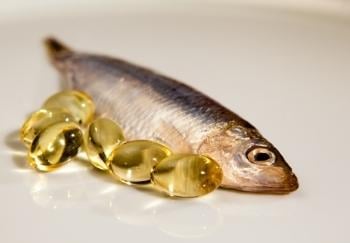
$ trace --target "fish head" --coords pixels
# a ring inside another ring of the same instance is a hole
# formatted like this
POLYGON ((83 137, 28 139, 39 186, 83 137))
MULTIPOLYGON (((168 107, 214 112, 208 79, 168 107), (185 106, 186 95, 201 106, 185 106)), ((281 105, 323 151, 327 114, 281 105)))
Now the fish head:
POLYGON ((222 187, 244 191, 268 193, 287 193, 298 189, 298 182, 297 178, 290 167, 281 154, 274 146, 263 137, 260 134, 255 128, 251 127, 232 126, 219 133, 209 137, 200 145, 199 152, 206 154, 218 161, 223 170, 223 178, 222 187))

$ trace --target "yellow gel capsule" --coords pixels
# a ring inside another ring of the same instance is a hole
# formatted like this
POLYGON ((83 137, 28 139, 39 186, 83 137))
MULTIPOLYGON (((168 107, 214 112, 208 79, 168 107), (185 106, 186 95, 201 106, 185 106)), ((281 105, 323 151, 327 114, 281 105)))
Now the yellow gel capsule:
POLYGON ((208 157, 202 155, 188 154, 176 154, 164 159, 153 168, 151 175, 152 183, 161 190, 165 191, 169 196, 188 197, 195 197, 204 195, 216 189, 221 183, 223 175, 222 169, 217 162, 208 157))
POLYGON ((95 106, 91 98, 86 94, 82 92, 74 90, 66 90, 68 91, 63 91, 53 95, 47 99, 44 103, 43 108, 48 109, 55 108, 59 108, 64 109, 71 114, 72 114, 76 121, 80 124, 86 124, 92 120, 95 110, 95 106))
POLYGON ((32 143, 28 157, 30 165, 40 171, 50 171, 62 165, 77 154, 81 145, 83 140, 81 131, 79 127, 76 123, 70 122, 63 122, 54 124, 48 127, 39 133, 35 138, 32 143))
POLYGON ((112 152, 107 161, 107 164, 110 168, 111 173, 119 178, 121 181, 129 184, 134 183, 144 183, 150 181, 150 175, 152 167, 163 159, 171 154, 171 151, 165 146, 155 142, 144 140, 135 140, 120 145, 112 152))
POLYGON ((73 116, 61 109, 56 108, 54 109, 48 109, 50 110, 42 109, 33 113, 25 122, 22 127, 20 133, 21 139, 27 147, 31 147, 30 146, 36 135, 38 135, 42 130, 51 125, 56 123, 63 122, 70 122, 74 121, 73 116))
POLYGON ((98 118, 90 124, 84 137, 84 143, 85 151, 89 159, 91 164, 97 168, 103 170, 108 170, 106 163, 108 157, 111 153, 119 144, 125 140, 123 133, 120 127, 113 121, 107 118, 98 118))

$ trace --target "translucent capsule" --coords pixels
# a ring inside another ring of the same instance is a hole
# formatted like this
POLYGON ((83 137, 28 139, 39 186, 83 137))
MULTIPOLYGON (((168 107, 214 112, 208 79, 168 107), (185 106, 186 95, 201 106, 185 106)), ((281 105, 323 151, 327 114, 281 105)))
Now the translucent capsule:
POLYGON ((21 139, 27 147, 31 147, 30 146, 36 135, 38 135, 42 130, 51 125, 56 123, 63 122, 70 122, 74 121, 73 116, 61 109, 55 108, 53 109, 42 109, 38 111, 33 113, 25 122, 22 127, 20 133, 21 139))
POLYGON ((164 159, 153 168, 151 175, 152 183, 156 185, 160 189, 164 191, 170 196, 187 197, 195 197, 204 195, 216 189, 221 183, 223 175, 222 169, 217 162, 208 157, 202 155, 186 154, 177 154, 164 159))
POLYGON ((50 171, 62 165, 71 158, 75 156, 78 152, 83 140, 81 131, 79 127, 76 123, 70 122, 63 122, 54 124, 48 127, 39 133, 35 138, 32 143, 28 157, 30 165, 40 171, 50 171))
POLYGON ((107 164, 110 168, 112 174, 116 176, 122 181, 126 183, 144 183, 150 181, 150 175, 152 167, 160 161, 171 154, 171 151, 165 146, 155 142, 144 140, 135 140, 120 145, 112 152, 107 161, 107 164))
POLYGON ((87 154, 92 165, 99 169, 104 170, 108 170, 108 166, 106 164, 107 159, 113 150, 115 148, 122 142, 124 141, 124 136, 122 131, 120 127, 113 121, 107 118, 98 118, 90 124, 84 137, 84 143, 85 151, 87 154))
POLYGON ((92 120, 95 110, 95 106, 91 98, 86 94, 79 91, 73 90, 69 90, 67 91, 63 91, 53 95, 46 100, 43 106, 44 109, 59 108, 64 109, 68 112, 72 114, 76 121, 80 124, 86 124, 92 120))

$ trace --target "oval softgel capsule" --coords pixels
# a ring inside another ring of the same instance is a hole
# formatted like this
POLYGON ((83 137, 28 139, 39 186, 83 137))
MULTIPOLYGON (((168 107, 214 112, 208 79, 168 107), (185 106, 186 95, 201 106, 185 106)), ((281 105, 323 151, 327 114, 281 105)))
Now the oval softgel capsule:
POLYGON ((123 182, 128 184, 149 182, 151 177, 151 171, 153 167, 162 160, 167 157, 172 153, 169 148, 161 144, 152 141, 146 140, 135 140, 133 141, 127 142, 117 147, 111 154, 108 159, 107 163, 110 168, 110 172, 123 182))
POLYGON ((55 94, 48 98, 44 103, 43 108, 46 109, 59 108, 64 109, 72 115, 77 123, 85 125, 93 119, 94 114, 95 110, 95 106, 90 96, 82 92, 75 90, 67 90, 55 94))
POLYGON ((113 150, 125 140, 122 130, 113 120, 106 118, 98 118, 91 123, 88 127, 85 133, 84 138, 84 145, 85 151, 88 157, 91 164, 95 167, 102 170, 108 170, 108 166, 106 165, 107 159, 113 150))
POLYGON ((50 126, 45 129, 38 134, 33 141, 29 153, 28 157, 30 165, 40 171, 48 172, 54 169, 61 166, 71 158, 77 155, 78 152, 83 140, 82 135, 83 137, 80 127, 75 123, 71 122, 67 123, 66 122, 62 122, 50 126))
POLYGON ((21 139, 28 148, 31 144, 36 136, 43 130, 47 127, 56 123, 65 122, 74 122, 74 117, 70 114, 64 110, 59 108, 55 108, 51 109, 41 109, 38 111, 31 114, 25 122, 22 127, 20 133, 21 139))
POLYGON ((187 154, 177 154, 167 157, 157 164, 156 164, 152 171, 151 176, 152 183, 157 187, 171 196, 186 197, 197 197, 211 192, 217 188, 221 183, 223 175, 222 169, 217 162, 210 158, 203 155, 187 154))

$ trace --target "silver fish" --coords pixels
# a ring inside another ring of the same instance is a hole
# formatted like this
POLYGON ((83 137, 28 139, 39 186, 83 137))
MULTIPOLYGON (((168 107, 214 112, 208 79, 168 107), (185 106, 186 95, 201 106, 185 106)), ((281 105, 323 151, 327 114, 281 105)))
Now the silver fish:
POLYGON ((53 38, 48 38, 45 42, 51 61, 71 88, 83 91, 91 95, 95 101, 98 114, 115 119, 123 128, 128 139, 148 139, 158 141, 171 147, 175 152, 184 153, 193 152, 207 155, 218 161, 224 171, 224 176, 221 187, 252 192, 285 193, 298 189, 298 181, 292 170, 278 150, 259 133, 257 129, 239 116, 204 94, 182 83, 151 70, 130 63, 119 59, 98 55, 93 55, 74 51, 53 38))

